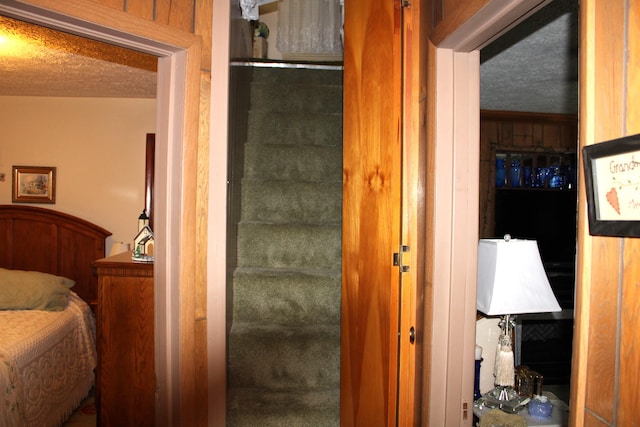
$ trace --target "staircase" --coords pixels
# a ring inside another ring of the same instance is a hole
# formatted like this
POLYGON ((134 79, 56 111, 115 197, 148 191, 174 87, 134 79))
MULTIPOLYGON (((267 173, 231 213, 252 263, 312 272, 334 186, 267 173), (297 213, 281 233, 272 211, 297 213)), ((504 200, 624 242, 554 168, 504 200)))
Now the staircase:
POLYGON ((341 220, 342 170, 342 70, 254 68, 250 91, 247 138, 244 148, 244 169, 241 183, 240 218, 237 228, 237 267, 233 275, 233 318, 228 341, 228 387, 227 426, 339 426, 340 360, 341 220))

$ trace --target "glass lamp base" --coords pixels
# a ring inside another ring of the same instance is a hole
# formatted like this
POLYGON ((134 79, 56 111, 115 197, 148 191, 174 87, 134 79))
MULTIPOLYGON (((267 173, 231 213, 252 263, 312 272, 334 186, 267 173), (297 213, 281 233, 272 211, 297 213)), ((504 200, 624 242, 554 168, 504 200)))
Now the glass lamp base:
POLYGON ((498 386, 484 395, 474 402, 477 405, 493 409, 496 408, 509 413, 517 413, 528 403, 530 399, 519 395, 511 386, 498 386))

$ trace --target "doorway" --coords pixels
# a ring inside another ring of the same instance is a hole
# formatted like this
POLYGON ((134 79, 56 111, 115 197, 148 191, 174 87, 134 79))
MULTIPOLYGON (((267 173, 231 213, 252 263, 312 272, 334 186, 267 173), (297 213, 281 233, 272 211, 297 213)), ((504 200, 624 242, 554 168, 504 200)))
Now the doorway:
POLYGON ((0 14, 54 29, 141 51, 159 57, 158 72, 157 154, 155 187, 156 191, 155 235, 166 244, 158 245, 155 256, 154 273, 156 293, 156 349, 157 383, 160 390, 156 418, 171 420, 179 416, 180 376, 184 367, 180 366, 181 343, 180 339, 180 320, 184 310, 178 303, 183 295, 182 283, 192 283, 194 270, 184 266, 193 263, 194 233, 184 234, 185 224, 194 223, 195 207, 182 201, 187 197, 193 197, 187 192, 196 190, 195 177, 181 172, 195 170, 195 152, 193 148, 197 143, 197 127, 185 125, 198 122, 198 97, 200 61, 200 45, 196 37, 166 28, 161 30, 149 29, 146 23, 136 18, 96 4, 84 5, 61 3, 55 5, 55 10, 12 1, 0 3, 0 14), (117 21, 119 30, 111 26, 117 21))
MULTIPOLYGON (((481 84, 480 104, 481 108, 480 209, 480 238, 498 238, 507 233, 516 238, 533 239, 537 241, 550 283, 563 312, 522 315, 517 317, 515 361, 544 376, 544 389, 554 392, 563 402, 568 402, 572 352, 577 215, 576 171, 578 90, 578 2, 574 0, 558 0, 548 5, 481 50, 480 66, 481 84), (509 179, 503 187, 497 188, 495 173, 497 161, 520 167, 517 182, 509 179), (557 169, 559 178, 554 183, 536 176, 536 169, 550 173, 557 169)), ((491 364, 483 364, 481 378, 486 382, 492 368, 491 364)), ((478 335, 487 334, 483 319, 478 322, 478 335)))

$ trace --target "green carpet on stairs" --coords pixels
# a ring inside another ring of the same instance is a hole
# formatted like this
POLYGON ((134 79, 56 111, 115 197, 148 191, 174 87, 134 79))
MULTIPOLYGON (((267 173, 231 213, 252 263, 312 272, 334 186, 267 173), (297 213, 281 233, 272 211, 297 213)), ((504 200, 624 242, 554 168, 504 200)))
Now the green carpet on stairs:
POLYGON ((227 425, 232 427, 253 426, 339 426, 340 378, 341 213, 342 183, 342 71, 259 67, 251 70, 246 132, 239 192, 240 216, 233 228, 237 236, 232 289, 232 316, 228 341, 228 384, 227 425))

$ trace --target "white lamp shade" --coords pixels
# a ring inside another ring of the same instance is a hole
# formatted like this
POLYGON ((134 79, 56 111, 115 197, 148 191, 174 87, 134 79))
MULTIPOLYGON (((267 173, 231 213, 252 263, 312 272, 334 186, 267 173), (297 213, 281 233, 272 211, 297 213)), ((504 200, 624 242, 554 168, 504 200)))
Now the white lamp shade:
POLYGON ((562 311, 551 288, 541 260, 536 240, 502 239, 481 239, 478 248, 478 267, 477 310, 488 315, 494 315, 551 312, 562 311))

